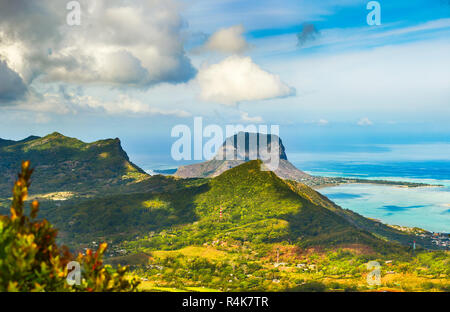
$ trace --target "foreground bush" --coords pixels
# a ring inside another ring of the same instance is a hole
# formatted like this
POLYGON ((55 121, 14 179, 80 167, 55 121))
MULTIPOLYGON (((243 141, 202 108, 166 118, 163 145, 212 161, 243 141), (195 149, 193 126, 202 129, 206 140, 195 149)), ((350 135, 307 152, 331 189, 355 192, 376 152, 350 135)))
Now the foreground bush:
POLYGON ((0 216, 0 291, 130 291, 134 291, 139 283, 135 278, 129 279, 126 275, 128 268, 119 266, 116 270, 109 266, 103 266, 102 261, 103 254, 107 247, 106 243, 102 244, 95 253, 88 249, 85 255, 80 254, 74 260, 66 247, 59 248, 56 243, 57 232, 47 220, 35 221, 39 208, 39 204, 36 200, 32 202, 30 216, 25 215, 24 203, 27 198, 31 175, 30 161, 22 162, 22 169, 13 188, 13 197, 10 216, 0 216), (79 261, 82 272, 82 276, 80 285, 71 286, 65 281, 68 273, 67 264, 72 260, 79 261))

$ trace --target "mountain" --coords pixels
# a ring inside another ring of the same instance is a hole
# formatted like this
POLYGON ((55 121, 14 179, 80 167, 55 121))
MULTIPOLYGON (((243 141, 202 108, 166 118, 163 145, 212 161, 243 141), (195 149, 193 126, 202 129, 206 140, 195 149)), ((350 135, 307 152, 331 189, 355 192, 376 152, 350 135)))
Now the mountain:
MULTIPOLYGON (((268 242, 273 241, 294 241, 306 246, 331 246, 345 244, 365 244, 373 246, 382 244, 381 240, 350 222, 344 217, 314 202, 297 189, 277 176, 274 172, 261 170, 263 163, 259 160, 252 160, 227 171, 208 182, 208 190, 196 198, 196 212, 203 222, 216 224, 220 217, 219 210, 222 209, 222 230, 238 240, 245 233, 249 241, 260 240, 268 242)), ((308 187, 304 186, 309 191, 314 191, 308 187)))
POLYGON ((19 143, 25 143, 25 142, 41 138, 37 136, 30 136, 24 139, 19 141, 9 140, 5 140, 0 138, 0 147, 1 147, 18 144, 19 143))
POLYGON ((144 244, 170 244, 171 248, 203 244, 221 237, 258 242, 272 243, 287 241, 294 242, 302 246, 328 247, 350 245, 362 246, 379 251, 394 251, 400 246, 386 241, 406 243, 411 241, 411 236, 341 208, 307 186, 298 182, 282 180, 274 172, 260 170, 263 162, 257 160, 244 163, 225 172, 211 179, 183 180, 184 186, 170 190, 106 196, 86 199, 82 201, 67 201, 63 203, 46 203, 47 208, 41 212, 60 228, 65 242, 86 242, 101 238, 119 241, 139 236, 144 236, 150 232, 165 232, 171 240, 159 240, 144 244))
POLYGON ((77 139, 68 137, 56 132, 44 137, 31 136, 21 141, 0 140, 0 195, 9 195, 21 161, 30 160, 35 169, 31 191, 35 193, 66 192, 90 192, 122 185, 148 178, 147 174, 141 169, 130 161, 126 153, 122 148, 119 139, 102 140, 91 143, 85 143, 77 139))
MULTIPOLYGON (((224 221, 227 217, 232 228, 239 224, 238 229, 233 229, 237 236, 243 235, 239 229, 256 227, 283 223, 287 226, 279 239, 298 242, 302 245, 309 246, 334 246, 344 244, 361 244, 380 249, 387 248, 384 243, 388 241, 408 245, 413 240, 419 241, 412 236, 391 228, 381 223, 364 217, 349 210, 343 209, 327 198, 303 183, 281 179, 273 172, 260 170, 264 164, 259 160, 253 160, 240 165, 225 172, 209 181, 206 192, 199 194, 195 201, 197 214, 209 222, 218 219, 218 209, 222 209, 224 221)), ((431 247, 431 244, 421 240, 418 245, 431 247)), ((261 235, 260 239, 268 239, 261 235)))
MULTIPOLYGON (((29 198, 38 198, 42 203, 40 216, 48 219, 61 229, 61 238, 66 243, 77 243, 100 239, 123 240, 146 234, 150 231, 160 232, 176 230, 177 242, 172 243, 181 245, 203 243, 219 235, 231 235, 236 238, 241 236, 261 241, 291 241, 307 246, 332 246, 342 244, 359 244, 381 249, 393 247, 385 241, 399 242, 406 245, 412 241, 413 237, 347 210, 341 208, 303 183, 291 180, 286 175, 284 180, 278 177, 282 174, 260 169, 266 165, 260 160, 245 161, 245 159, 211 178, 183 179, 158 175, 150 176, 131 162, 121 146, 119 139, 110 139, 87 143, 55 133, 42 137, 32 137, 19 141, 2 140, 0 151, 0 195, 0 213, 7 213, 11 187, 21 160, 30 160, 35 169, 29 198), (224 218, 218 222, 220 208, 224 218)), ((279 153, 280 161, 288 162, 282 146, 279 153)), ((418 246, 426 246, 424 242, 416 239, 418 246)), ((209 164, 221 161, 215 158, 209 164)), ((300 175, 307 175, 299 171, 295 171, 300 175)))
MULTIPOLYGON (((216 156, 212 160, 197 164, 182 166, 175 172, 175 176, 184 178, 207 177, 215 177, 232 168, 240 165, 252 159, 262 159, 261 155, 268 150, 270 151, 274 142, 278 142, 278 166, 274 171, 278 176, 284 179, 297 180, 295 181, 306 182, 315 178, 298 169, 288 161, 282 141, 277 135, 262 134, 258 133, 241 132, 226 139, 218 151, 216 156), (261 144, 264 135, 267 145, 261 144), (250 144, 250 142, 255 142, 255 144, 250 144), (227 155, 232 156, 227 158, 227 155)), ((267 164, 269 161, 265 161, 267 164)))

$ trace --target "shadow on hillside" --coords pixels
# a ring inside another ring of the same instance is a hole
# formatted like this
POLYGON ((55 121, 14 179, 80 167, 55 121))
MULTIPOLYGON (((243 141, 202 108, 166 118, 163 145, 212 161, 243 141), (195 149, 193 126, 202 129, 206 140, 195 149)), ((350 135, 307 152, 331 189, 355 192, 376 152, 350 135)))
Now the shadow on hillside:
POLYGON ((289 215, 285 218, 289 223, 289 232, 291 240, 297 242, 300 246, 305 247, 313 246, 318 247, 333 248, 351 244, 363 245, 368 247, 378 253, 386 253, 404 251, 403 248, 394 244, 382 241, 367 231, 357 228, 345 219, 337 214, 329 210, 302 199, 302 207, 297 213, 289 215))
POLYGON ((62 203, 44 202, 43 206, 49 205, 42 212, 41 217, 47 218, 51 222, 63 233, 61 242, 68 243, 84 243, 94 240, 120 241, 124 239, 130 239, 140 235, 147 235, 152 231, 157 232, 165 228, 194 222, 199 219, 195 212, 195 198, 200 194, 208 191, 210 187, 207 182, 201 185, 181 188, 174 188, 169 192, 167 188, 163 188, 164 192, 149 192, 109 195, 86 199, 72 199, 62 203))

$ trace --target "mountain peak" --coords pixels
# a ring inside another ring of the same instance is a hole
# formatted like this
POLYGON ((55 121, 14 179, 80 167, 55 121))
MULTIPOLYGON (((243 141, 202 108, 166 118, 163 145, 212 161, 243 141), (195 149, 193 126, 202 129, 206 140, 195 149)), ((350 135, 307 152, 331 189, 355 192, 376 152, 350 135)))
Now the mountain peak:
POLYGON ((48 137, 65 137, 64 135, 60 133, 55 131, 56 132, 54 132, 50 134, 46 136, 48 137))
POLYGON ((221 210, 224 224, 229 224, 230 228, 227 233, 232 233, 237 224, 240 229, 245 228, 246 235, 252 235, 256 238, 264 226, 260 222, 264 219, 263 224, 274 223, 279 229, 279 239, 288 239, 295 241, 304 246, 334 246, 357 243, 369 246, 375 246, 382 244, 381 240, 361 229, 345 216, 345 211, 326 199, 321 198, 314 190, 303 184, 299 184, 279 178, 274 172, 261 170, 265 163, 260 160, 252 160, 241 164, 220 174, 210 180, 206 191, 200 193, 195 201, 197 205, 196 210, 201 222, 209 221, 214 222, 218 216, 218 206, 221 210), (321 204, 326 201, 326 205, 321 204), (328 206, 332 206, 331 210, 328 206))
POLYGON ((201 163, 179 167, 174 176, 185 178, 208 177, 215 177, 232 168, 240 165, 252 159, 256 156, 257 161, 260 165, 264 163, 259 155, 268 153, 274 145, 273 142, 278 142, 279 149, 278 154, 279 160, 278 167, 274 171, 280 178, 299 181, 304 181, 312 177, 298 169, 288 161, 282 141, 277 135, 245 132, 239 132, 239 133, 227 138, 215 156, 212 160, 201 163), (264 142, 267 142, 267 146, 265 146, 264 142))
POLYGON ((108 188, 112 186, 116 186, 130 182, 147 178, 147 174, 140 168, 131 162, 127 154, 122 148, 118 138, 102 140, 90 143, 86 143, 78 139, 65 136, 58 132, 54 132, 44 137, 24 140, 10 143, 0 144, 0 167, 5 168, 0 174, 0 194, 9 192, 16 168, 20 165, 20 160, 30 160, 35 169, 33 190, 38 192, 71 191, 89 191, 92 186, 108 188), (71 189, 67 189, 69 184, 71 189))
POLYGON ((247 161, 253 159, 262 159, 261 155, 269 152, 275 146, 272 142, 278 142, 279 149, 278 153, 279 159, 287 160, 285 149, 281 139, 277 135, 247 132, 240 132, 227 138, 217 153, 215 158, 228 159, 225 155, 232 155, 233 160, 240 159, 247 161))

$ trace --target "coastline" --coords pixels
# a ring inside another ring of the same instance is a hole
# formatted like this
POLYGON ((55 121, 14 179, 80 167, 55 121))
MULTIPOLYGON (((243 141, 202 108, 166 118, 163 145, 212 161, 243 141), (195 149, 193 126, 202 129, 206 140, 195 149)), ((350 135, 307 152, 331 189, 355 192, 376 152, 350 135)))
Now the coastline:
POLYGON ((331 179, 334 181, 313 186, 313 188, 317 190, 322 188, 329 187, 337 186, 347 184, 370 184, 385 185, 397 187, 417 188, 420 187, 445 187, 441 184, 432 184, 412 182, 398 181, 383 180, 369 179, 359 179, 343 177, 318 177, 323 178, 331 179))

